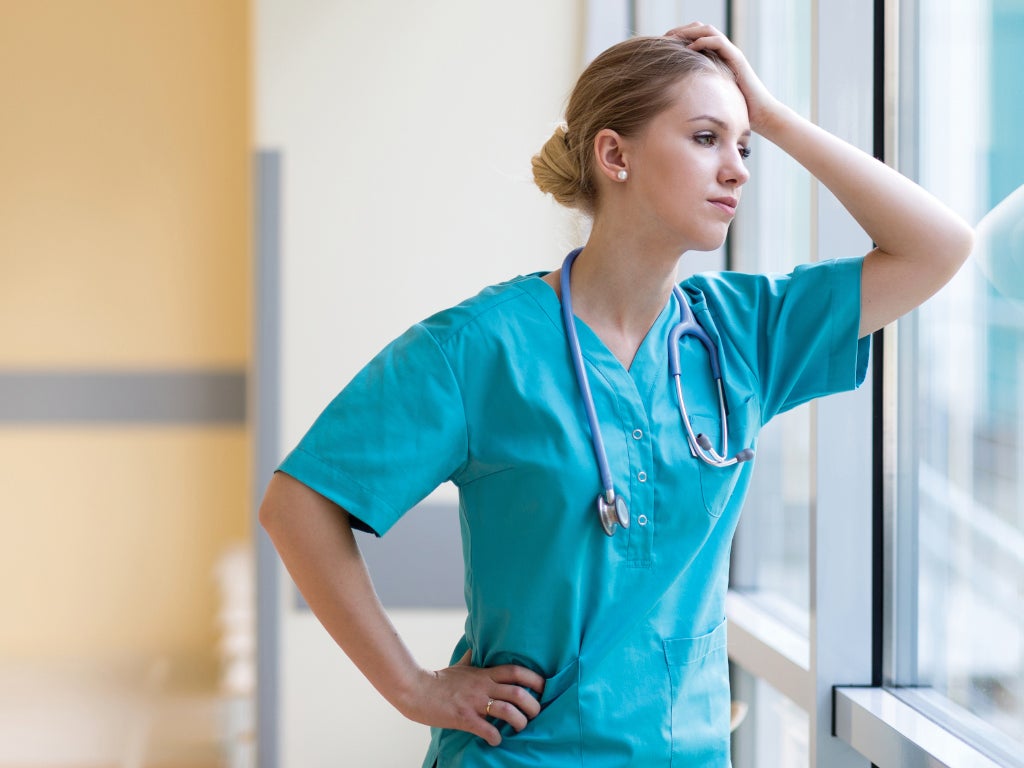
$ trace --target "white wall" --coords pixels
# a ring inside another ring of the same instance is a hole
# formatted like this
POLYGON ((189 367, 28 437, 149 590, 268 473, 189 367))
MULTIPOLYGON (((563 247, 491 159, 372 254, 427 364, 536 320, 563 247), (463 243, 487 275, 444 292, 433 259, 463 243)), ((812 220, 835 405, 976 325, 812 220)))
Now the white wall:
MULTIPOLYGON (((282 453, 295 443, 325 403, 382 346, 414 322, 493 283, 521 273, 554 268, 579 238, 576 224, 533 187, 528 162, 562 116, 564 101, 581 65, 582 3, 569 0, 519 0, 502 4, 460 0, 369 2, 354 0, 257 0, 255 7, 256 129, 258 147, 283 151, 282 287, 282 453)), ((390 712, 307 613, 293 609, 291 584, 282 573, 280 643, 280 734, 281 766, 416 765, 423 755, 427 732, 390 712)), ((448 611, 395 611, 393 618, 424 665, 441 666, 461 631, 462 615, 448 611)))
MULTIPOLYGON (((381 697, 340 651, 310 612, 290 612, 284 614, 281 637, 282 652, 280 702, 281 768, 331 768, 363 766, 370 768, 415 768, 421 764, 429 742, 429 729, 404 718, 381 697)), ((460 611, 406 610, 390 611, 397 630, 410 646, 420 663, 429 668, 441 668, 447 664, 454 642, 461 634, 465 613, 460 611)))
POLYGON ((575 240, 565 215, 533 186, 528 163, 562 115, 564 101, 579 70, 579 15, 575 1, 524 0, 502 4, 458 0, 363 2, 355 0, 258 0, 256 7, 256 116, 258 145, 284 151, 283 296, 284 334, 284 439, 288 445, 298 438, 326 400, 386 342, 429 313, 459 301, 489 283, 526 271, 553 268, 575 240))

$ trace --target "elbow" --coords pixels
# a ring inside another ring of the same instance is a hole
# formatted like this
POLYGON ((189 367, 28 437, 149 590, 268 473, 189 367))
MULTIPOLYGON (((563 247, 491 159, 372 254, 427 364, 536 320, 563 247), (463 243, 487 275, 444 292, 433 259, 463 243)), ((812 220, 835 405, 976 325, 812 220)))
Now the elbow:
POLYGON ((965 222, 957 217, 946 231, 942 233, 941 240, 934 245, 933 258, 937 263, 942 284, 949 282, 957 273, 968 259, 974 248, 975 238, 974 230, 965 222))
POLYGON ((277 518, 276 509, 265 497, 258 510, 257 518, 260 525, 264 530, 270 533, 273 528, 277 518))
POLYGON ((275 473, 271 479, 258 510, 257 519, 261 527, 269 534, 279 525, 286 502, 284 498, 284 490, 279 475, 275 473))
POLYGON ((953 239, 954 247, 954 254, 953 260, 955 264, 954 272, 958 270, 966 261, 973 251, 975 244, 975 231, 965 222, 961 221, 958 233, 953 239))

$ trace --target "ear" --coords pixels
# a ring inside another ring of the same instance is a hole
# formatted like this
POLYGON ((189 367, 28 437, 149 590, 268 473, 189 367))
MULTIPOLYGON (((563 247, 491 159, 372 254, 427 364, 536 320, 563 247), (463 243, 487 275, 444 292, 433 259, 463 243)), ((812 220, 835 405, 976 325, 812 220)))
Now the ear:
POLYGON ((611 129, 600 130, 595 137, 594 144, 596 170, 611 181, 620 184, 619 172, 628 170, 626 156, 626 143, 621 135, 611 129))

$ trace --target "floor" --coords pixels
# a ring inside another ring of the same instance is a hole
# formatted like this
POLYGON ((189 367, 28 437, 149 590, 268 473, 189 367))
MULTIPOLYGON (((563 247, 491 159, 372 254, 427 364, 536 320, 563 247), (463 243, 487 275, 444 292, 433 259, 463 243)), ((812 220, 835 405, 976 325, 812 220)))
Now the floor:
POLYGON ((35 664, 0 662, 0 768, 250 768, 256 764, 253 758, 252 698, 224 695, 211 685, 202 683, 166 660, 158 660, 35 664))

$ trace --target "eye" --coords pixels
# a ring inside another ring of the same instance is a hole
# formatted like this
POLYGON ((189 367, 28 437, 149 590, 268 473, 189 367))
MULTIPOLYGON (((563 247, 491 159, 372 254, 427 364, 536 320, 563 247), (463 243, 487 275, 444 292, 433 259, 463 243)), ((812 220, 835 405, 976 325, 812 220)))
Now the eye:
POLYGON ((747 146, 739 146, 739 153, 742 159, 747 159, 751 156, 752 152, 751 148, 747 146))
POLYGON ((714 147, 717 143, 717 137, 713 132, 705 131, 706 132, 701 132, 694 135, 694 141, 701 146, 708 147, 714 147))

